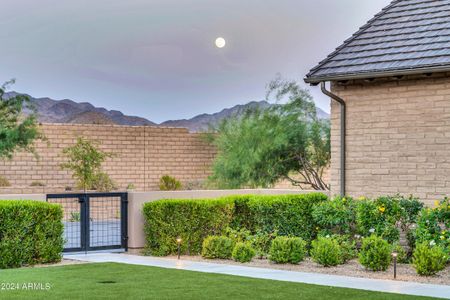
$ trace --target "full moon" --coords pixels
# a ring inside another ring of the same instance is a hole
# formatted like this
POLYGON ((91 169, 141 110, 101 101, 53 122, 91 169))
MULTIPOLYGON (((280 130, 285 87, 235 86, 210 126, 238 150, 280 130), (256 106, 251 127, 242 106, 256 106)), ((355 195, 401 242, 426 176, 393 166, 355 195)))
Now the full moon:
POLYGON ((219 48, 223 48, 226 44, 226 42, 224 38, 220 37, 218 37, 215 41, 215 45, 219 48))

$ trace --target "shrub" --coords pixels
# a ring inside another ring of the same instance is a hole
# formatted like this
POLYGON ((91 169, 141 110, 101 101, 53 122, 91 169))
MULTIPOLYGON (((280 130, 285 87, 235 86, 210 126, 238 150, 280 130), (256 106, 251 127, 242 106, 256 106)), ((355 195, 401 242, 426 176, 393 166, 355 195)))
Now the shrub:
POLYGON ((0 176, 0 187, 8 187, 10 186, 10 182, 3 176, 0 176))
POLYGON ((64 242, 63 237, 63 226, 62 221, 63 213, 61 207, 58 205, 35 201, 10 201, 4 200, 0 202, 0 269, 20 267, 26 265, 33 265, 39 263, 46 263, 57 262, 61 260, 64 242))
POLYGON ((44 187, 45 185, 45 183, 38 181, 35 181, 31 182, 30 186, 33 187, 44 187))
POLYGON ((352 198, 344 197, 337 197, 331 200, 321 202, 314 207, 312 213, 313 218, 320 230, 325 232, 328 234, 334 233, 335 234, 350 234, 354 232, 355 222, 355 202, 352 198))
POLYGON ((359 260, 362 265, 368 269, 375 271, 386 270, 391 262, 391 247, 388 242, 381 238, 375 235, 371 235, 371 236, 363 239, 362 246, 360 250, 359 256, 359 260))
POLYGON ((244 242, 248 240, 251 234, 250 231, 243 228, 241 229, 234 229, 230 227, 227 227, 225 230, 225 235, 230 238, 236 243, 240 242, 244 242))
POLYGON ((357 253, 355 241, 354 240, 350 240, 349 236, 345 235, 335 235, 331 237, 336 240, 339 245, 341 249, 342 258, 342 262, 344 263, 356 257, 357 257, 357 253))
POLYGON ((183 241, 181 245, 182 251, 191 254, 197 254, 201 252, 203 240, 209 235, 222 235, 231 222, 234 205, 233 201, 226 199, 211 199, 181 200, 171 199, 144 203, 143 212, 145 220, 146 248, 149 254, 159 256, 173 254, 177 252, 176 237, 181 237, 183 241))
POLYGON ((272 242, 269 254, 269 259, 276 263, 289 263, 296 264, 303 260, 306 252, 306 243, 303 239, 296 237, 280 237, 275 238, 272 242))
POLYGON ((181 190, 182 189, 182 185, 180 181, 179 181, 175 178, 168 175, 161 176, 159 186, 160 190, 165 191, 181 190))
POLYGON ((233 259, 242 263, 249 262, 250 262, 255 255, 256 253, 255 251, 249 243, 238 242, 234 247, 232 254, 233 259))
POLYGON ((273 196, 256 196, 250 197, 247 203, 253 229, 266 233, 277 231, 279 235, 286 236, 298 236, 309 243, 317 234, 316 225, 312 216, 312 210, 314 205, 323 201, 327 200, 327 196, 320 193, 311 193, 309 194, 273 196))
POLYGON ((261 259, 267 256, 270 250, 271 244, 273 240, 277 237, 277 233, 276 231, 272 233, 268 233, 258 232, 248 238, 251 244, 256 251, 256 256, 261 259))
POLYGON ((409 262, 407 253, 403 247, 398 243, 394 243, 394 244, 392 247, 392 252, 396 252, 397 254, 397 261, 400 263, 407 263, 409 262))
POLYGON ((417 226, 413 233, 413 240, 417 243, 428 242, 432 242, 444 248, 450 255, 450 204, 448 199, 444 199, 443 201, 436 203, 437 204, 435 208, 431 208, 423 209, 420 214, 417 221, 417 226))
POLYGON ((401 219, 401 210, 399 200, 394 197, 380 197, 375 200, 364 199, 358 202, 356 210, 356 220, 359 233, 364 236, 367 236, 373 233, 385 239, 391 243, 399 240, 399 231, 396 227, 396 223, 401 219))
POLYGON ((424 242, 418 244, 415 249, 413 255, 413 264, 418 274, 427 276, 435 274, 445 268, 448 257, 443 247, 437 245, 433 245, 433 243, 424 242))
POLYGON ((231 257, 233 249, 234 244, 233 240, 225 236, 209 236, 203 241, 202 248, 202 253, 201 253, 204 258, 210 258, 210 259, 214 258, 227 259, 231 257))
POLYGON ((98 172, 95 176, 92 182, 91 188, 97 191, 102 192, 109 192, 109 191, 117 189, 117 187, 114 181, 110 178, 108 174, 103 172, 98 172))
POLYGON ((312 241, 312 246, 310 254, 314 261, 326 267, 333 266, 343 263, 341 247, 336 239, 323 237, 318 237, 317 240, 312 241))

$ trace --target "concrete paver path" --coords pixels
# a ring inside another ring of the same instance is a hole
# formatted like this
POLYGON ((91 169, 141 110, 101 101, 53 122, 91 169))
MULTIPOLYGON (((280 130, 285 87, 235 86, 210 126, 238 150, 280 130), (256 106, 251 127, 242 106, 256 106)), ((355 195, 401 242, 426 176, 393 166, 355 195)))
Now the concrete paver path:
POLYGON ((180 260, 114 253, 88 253, 86 254, 65 254, 64 257, 68 259, 78 260, 92 262, 113 262, 129 264, 150 266, 174 269, 233 275, 256 278, 313 284, 383 292, 443 298, 450 299, 450 286, 389 280, 371 279, 343 276, 289 271, 263 268, 221 264, 180 260))

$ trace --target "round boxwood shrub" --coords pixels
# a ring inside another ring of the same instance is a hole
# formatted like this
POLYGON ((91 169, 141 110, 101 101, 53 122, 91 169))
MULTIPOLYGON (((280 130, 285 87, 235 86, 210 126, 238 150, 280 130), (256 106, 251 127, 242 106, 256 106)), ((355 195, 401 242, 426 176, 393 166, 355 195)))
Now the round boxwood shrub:
POLYGON ((232 239, 225 236, 209 236, 203 241, 202 250, 202 257, 211 259, 216 258, 227 259, 231 257, 234 244, 232 239))
POLYGON ((329 237, 320 237, 312 242, 312 246, 310 254, 313 260, 318 263, 326 267, 333 266, 343 263, 342 250, 337 240, 329 237))
POLYGON ((391 252, 392 248, 387 241, 375 235, 372 235, 363 239, 362 244, 359 255, 359 260, 361 264, 365 267, 370 270, 377 271, 383 270, 383 271, 387 269, 391 261, 391 252))
POLYGON ((443 247, 433 244, 433 242, 425 242, 417 244, 415 249, 413 253, 413 264, 418 274, 427 276, 435 274, 445 268, 448 257, 443 247))
POLYGON ((239 242, 235 245, 235 246, 232 252, 232 256, 234 260, 242 263, 249 262, 250 262, 255 255, 256 255, 256 251, 253 249, 249 243, 239 242))
POLYGON ((282 236, 275 238, 272 242, 271 247, 269 253, 269 259, 276 263, 289 263, 296 264, 303 260, 306 252, 306 243, 303 239, 296 237, 289 237, 282 236))

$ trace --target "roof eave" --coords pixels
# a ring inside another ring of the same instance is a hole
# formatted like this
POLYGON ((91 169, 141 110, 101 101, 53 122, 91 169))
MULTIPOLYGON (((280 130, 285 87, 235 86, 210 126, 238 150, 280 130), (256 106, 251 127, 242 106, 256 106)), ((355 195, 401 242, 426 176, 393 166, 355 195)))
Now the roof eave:
POLYGON ((433 73, 450 72, 450 65, 446 65, 444 66, 439 66, 419 68, 400 70, 394 70, 374 72, 360 73, 346 74, 340 75, 318 76, 317 77, 311 76, 304 78, 304 81, 312 85, 316 85, 321 82, 334 81, 338 81, 353 80, 374 78, 398 76, 415 75, 429 73, 433 73))

